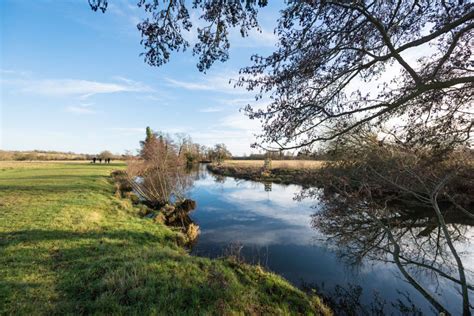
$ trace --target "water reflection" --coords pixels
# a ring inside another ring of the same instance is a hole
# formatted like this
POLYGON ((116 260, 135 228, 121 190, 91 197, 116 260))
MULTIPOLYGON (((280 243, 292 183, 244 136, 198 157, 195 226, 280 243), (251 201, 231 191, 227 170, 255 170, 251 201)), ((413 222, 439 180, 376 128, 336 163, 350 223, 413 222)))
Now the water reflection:
POLYGON ((455 258, 459 253, 461 249, 468 250, 465 246, 473 236, 471 227, 474 223, 473 219, 465 216, 459 212, 450 210, 446 208, 443 215, 447 230, 446 236, 434 212, 429 209, 406 209, 399 205, 387 205, 383 208, 371 201, 346 199, 336 194, 324 195, 322 210, 313 216, 312 226, 329 236, 329 242, 339 246, 338 255, 350 264, 360 264, 363 259, 392 263, 398 268, 403 276, 437 311, 447 313, 452 301, 448 305, 440 301, 439 297, 443 296, 446 288, 453 288, 460 291, 463 281, 459 273, 468 274, 467 287, 472 293, 474 289, 472 285, 472 270, 464 268, 465 264, 457 262, 455 258), (455 253, 449 246, 449 242, 453 242, 455 253), (434 289, 430 289, 428 285, 437 285, 434 289), (438 286, 444 281, 442 287, 438 286))
MULTIPOLYGON (((399 313, 403 311, 412 314, 418 310, 424 313, 435 313, 433 307, 420 292, 409 283, 394 262, 390 252, 394 250, 386 243, 386 233, 374 222, 362 217, 356 213, 350 216, 333 217, 326 201, 305 200, 297 201, 293 199, 301 190, 300 186, 271 184, 271 191, 266 184, 213 176, 201 167, 190 195, 199 205, 191 217, 201 228, 201 234, 192 252, 198 255, 213 257, 223 256, 232 244, 242 245, 241 254, 248 262, 258 263, 283 276, 299 287, 317 287, 322 293, 341 299, 344 293, 357 293, 357 300, 346 295, 344 299, 358 303, 352 306, 357 314, 365 314, 365 310, 375 313, 380 306, 384 313, 399 313), (336 237, 327 242, 329 236, 336 237)), ((415 236, 424 251, 420 252, 415 244, 407 243, 405 255, 429 265, 434 257, 445 258, 445 247, 437 244, 439 236, 436 229, 431 229, 429 217, 415 218, 389 218, 386 223, 396 227, 395 236, 415 236)), ((452 313, 460 313, 461 297, 453 281, 444 277, 434 277, 425 271, 408 267, 424 288, 435 294, 438 300, 452 313)), ((459 248, 471 283, 473 275, 471 270, 474 266, 473 258, 470 254, 473 230, 468 226, 453 222, 451 230, 459 248)), ((335 302, 341 313, 352 313, 341 306, 347 306, 347 301, 335 302)), ((440 261, 435 267, 449 273, 447 262, 440 261)))
POLYGON ((272 191, 272 184, 271 182, 267 182, 265 183, 264 184, 264 190, 268 192, 272 191))

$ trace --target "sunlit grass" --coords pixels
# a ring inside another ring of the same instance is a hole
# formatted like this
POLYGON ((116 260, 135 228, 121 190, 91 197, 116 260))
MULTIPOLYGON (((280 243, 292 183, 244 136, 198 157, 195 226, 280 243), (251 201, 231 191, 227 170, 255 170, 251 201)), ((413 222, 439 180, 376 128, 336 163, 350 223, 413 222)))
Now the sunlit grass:
POLYGON ((105 165, 71 162, 0 162, 0 314, 201 314, 227 314, 241 312, 249 314, 292 314, 329 313, 316 298, 310 298, 279 277, 252 266, 245 265, 228 259, 214 260, 190 256, 177 242, 182 239, 178 233, 167 227, 139 217, 129 201, 116 198, 109 175, 112 170, 125 167, 123 163, 105 165))

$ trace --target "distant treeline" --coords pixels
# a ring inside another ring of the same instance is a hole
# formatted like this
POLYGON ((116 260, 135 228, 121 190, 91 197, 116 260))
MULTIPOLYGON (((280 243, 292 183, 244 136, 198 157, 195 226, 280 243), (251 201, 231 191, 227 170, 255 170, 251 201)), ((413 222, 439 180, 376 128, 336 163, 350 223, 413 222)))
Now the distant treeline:
MULTIPOLYGON (((8 151, 0 150, 0 161, 14 160, 15 161, 38 161, 42 160, 46 161, 63 160, 79 161, 80 160, 90 160, 94 157, 99 157, 100 155, 83 154, 70 152, 48 151, 37 150, 31 151, 8 151)), ((126 159, 121 155, 111 155, 110 159, 126 159)))

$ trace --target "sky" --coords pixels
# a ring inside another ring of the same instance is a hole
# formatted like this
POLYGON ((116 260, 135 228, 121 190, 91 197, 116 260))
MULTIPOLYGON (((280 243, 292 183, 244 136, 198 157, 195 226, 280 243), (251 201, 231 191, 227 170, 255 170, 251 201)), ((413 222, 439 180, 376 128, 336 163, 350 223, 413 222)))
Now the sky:
MULTIPOLYGON (((234 155, 250 154, 250 146, 260 129, 260 123, 247 118, 239 109, 250 103, 257 106, 265 106, 265 101, 255 101, 254 94, 229 84, 229 79, 236 78, 240 68, 250 64, 250 55, 257 53, 265 55, 273 51, 276 41, 273 31, 279 8, 271 6, 260 11, 262 33, 254 32, 246 39, 239 38, 238 31, 231 33, 230 59, 225 63, 217 62, 205 75, 196 69, 197 58, 190 51, 173 54, 169 63, 159 68, 148 66, 140 55, 143 51, 136 25, 143 16, 142 10, 136 6, 136 0, 109 0, 109 7, 105 14, 91 10, 86 0, 1 0, 0 5, 0 150, 50 150, 95 153, 106 150, 121 154, 127 150, 135 151, 144 137, 146 127, 172 134, 177 133, 188 133, 195 142, 209 146, 224 142, 234 155)), ((192 44, 196 39, 195 31, 185 34, 192 44)), ((198 13, 190 17, 199 24, 198 13)))

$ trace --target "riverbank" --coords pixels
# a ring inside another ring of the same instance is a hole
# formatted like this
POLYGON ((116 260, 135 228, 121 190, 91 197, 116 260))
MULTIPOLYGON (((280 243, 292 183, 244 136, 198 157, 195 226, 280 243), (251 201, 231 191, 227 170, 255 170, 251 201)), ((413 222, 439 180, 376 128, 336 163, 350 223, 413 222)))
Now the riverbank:
POLYGON ((225 176, 229 176, 242 179, 263 182, 270 182, 284 184, 296 184, 304 186, 319 186, 321 180, 318 173, 324 162, 320 161, 290 160, 272 160, 271 167, 265 170, 263 160, 227 160, 220 164, 212 163, 207 166, 210 171, 218 175, 225 176))
POLYGON ((0 314, 177 314, 230 314, 234 313, 257 314, 331 314, 316 296, 310 297, 277 275, 265 271, 259 267, 247 265, 230 258, 214 260, 191 256, 180 246, 181 232, 138 215, 139 211, 129 200, 116 197, 114 186, 109 175, 112 170, 124 168, 124 164, 96 165, 81 163, 0 163, 0 314))

